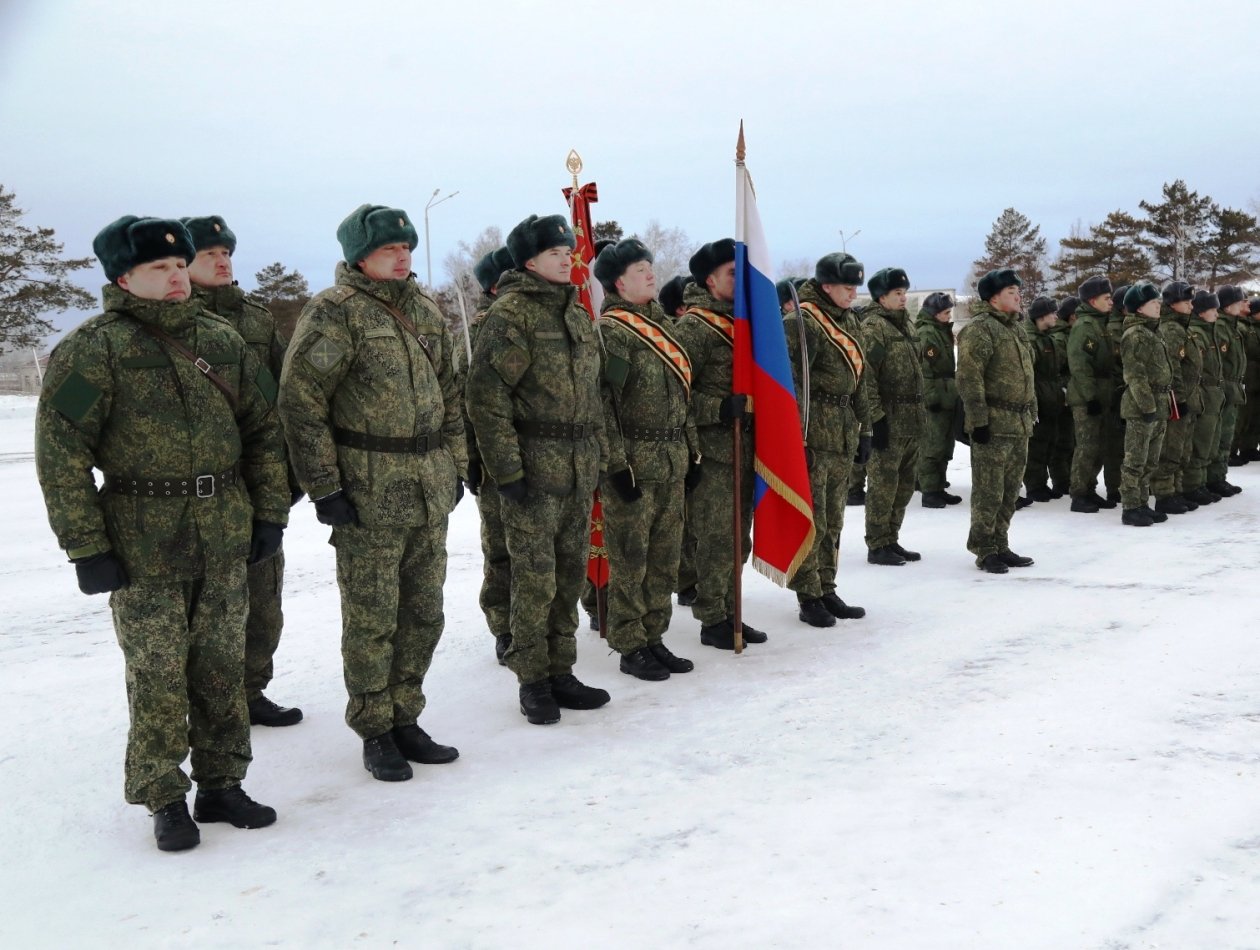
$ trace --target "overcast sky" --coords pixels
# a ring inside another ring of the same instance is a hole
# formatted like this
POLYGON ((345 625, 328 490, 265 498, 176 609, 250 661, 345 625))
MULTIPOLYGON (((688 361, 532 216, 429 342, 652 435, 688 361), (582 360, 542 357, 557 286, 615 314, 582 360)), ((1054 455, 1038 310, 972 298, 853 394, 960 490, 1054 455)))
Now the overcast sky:
MULTIPOLYGON (((524 0, 388 3, 0 0, 0 180, 28 213, 27 223, 54 227, 71 255, 90 255, 93 234, 121 214, 169 216, 221 213, 237 234, 236 275, 250 289, 255 271, 275 259, 302 271, 315 291, 331 284, 338 222, 363 201, 403 207, 422 229, 423 207, 435 188, 460 194, 429 213, 434 278, 446 253, 492 224, 506 231, 528 213, 562 213, 566 153, 576 147, 601 192, 595 220, 616 219, 630 232, 654 219, 683 229, 698 243, 734 232, 734 142, 742 118, 767 238, 776 263, 839 250, 841 229, 869 272, 884 266, 904 266, 917 288, 959 286, 998 213, 1012 205, 1041 225, 1053 248, 1077 220, 1089 225, 1117 207, 1133 211, 1175 177, 1226 205, 1245 208, 1259 196, 1254 119, 1260 2, 1228 0, 1193 5, 1169 0, 876 2, 860 5, 802 0, 543 4, 524 0)), ((424 278, 423 233, 415 270, 424 278)), ((100 271, 83 280, 95 291, 100 271)))

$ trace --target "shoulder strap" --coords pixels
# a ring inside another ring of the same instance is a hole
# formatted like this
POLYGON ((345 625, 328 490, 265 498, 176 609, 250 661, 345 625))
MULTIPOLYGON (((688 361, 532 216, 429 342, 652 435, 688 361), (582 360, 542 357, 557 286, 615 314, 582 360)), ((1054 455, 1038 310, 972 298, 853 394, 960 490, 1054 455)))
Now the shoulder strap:
POLYGON ((414 324, 401 310, 382 298, 365 290, 354 288, 355 292, 362 293, 383 307, 396 321, 420 346, 428 359, 435 372, 437 368, 429 342, 418 330, 414 324))
POLYGON ((826 338, 839 352, 842 358, 848 365, 856 381, 861 378, 865 365, 865 354, 859 341, 852 335, 843 329, 814 303, 807 301, 801 303, 801 310, 810 315, 823 331, 826 338))
POLYGON ((210 364, 204 359, 198 356, 175 338, 161 329, 146 323, 140 323, 142 328, 161 343, 165 344, 194 365, 206 378, 210 382, 223 393, 234 413, 238 410, 238 401, 236 395, 229 384, 211 368, 210 364))

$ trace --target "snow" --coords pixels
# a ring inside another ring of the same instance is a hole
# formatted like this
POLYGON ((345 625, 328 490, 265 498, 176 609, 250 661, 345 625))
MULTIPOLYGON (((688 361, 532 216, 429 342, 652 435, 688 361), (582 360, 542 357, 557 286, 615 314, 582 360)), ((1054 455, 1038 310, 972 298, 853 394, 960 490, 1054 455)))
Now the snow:
MULTIPOLYGON (((746 618, 772 637, 739 657, 702 647, 689 611, 677 611, 667 642, 698 667, 661 684, 625 677, 594 634, 580 631, 578 676, 613 693, 611 704, 543 728, 526 724, 475 602, 480 570, 476 508, 467 498, 452 515, 445 633, 430 674, 424 727, 462 752, 452 766, 418 766, 410 783, 377 783, 361 768, 359 740, 344 726, 337 593, 327 532, 301 504, 287 535, 286 630, 269 696, 304 709, 307 720, 292 729, 256 729, 247 791, 280 811, 277 825, 253 832, 205 825, 200 848, 174 856, 156 851, 145 811, 121 801, 126 715, 123 670, 104 597, 82 597, 46 525, 31 453, 34 399, 0 396, 0 581, 8 624, 0 641, 6 683, 0 701, 8 741, 1 762, 0 946, 9 947, 545 947, 1142 948, 1260 948, 1260 653, 1254 591, 1260 464, 1230 471, 1243 494, 1151 529, 1122 528, 1118 511, 1072 515, 1065 499, 1017 513, 1011 542, 1037 565, 999 577, 978 572, 965 548, 967 504, 931 511, 912 503, 901 540, 925 558, 902 568, 873 567, 863 560, 861 509, 848 509, 840 595, 869 609, 867 618, 819 631, 797 622, 793 596, 745 570, 746 618)), ((949 472, 955 492, 970 494, 965 448, 949 472)))

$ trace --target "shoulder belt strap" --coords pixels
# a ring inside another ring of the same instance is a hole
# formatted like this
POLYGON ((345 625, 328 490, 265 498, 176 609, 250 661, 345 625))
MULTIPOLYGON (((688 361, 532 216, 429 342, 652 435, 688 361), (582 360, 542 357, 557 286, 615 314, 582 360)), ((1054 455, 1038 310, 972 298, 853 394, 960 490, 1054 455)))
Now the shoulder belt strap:
POLYGON ((206 378, 210 382, 223 393, 234 413, 238 410, 237 396, 230 385, 211 368, 210 364, 168 333, 150 324, 140 323, 142 328, 161 343, 165 344, 194 365, 206 378))
POLYGON ((864 370, 865 356, 860 343, 855 337, 843 329, 814 303, 807 301, 800 304, 801 309, 810 315, 823 331, 826 338, 839 352, 853 374, 855 381, 859 381, 864 370))
POLYGON ((684 348, 662 327, 648 318, 624 309, 608 309, 602 316, 607 319, 613 320, 633 331, 649 345, 649 349, 663 361, 667 367, 681 382, 688 397, 691 389, 692 369, 689 357, 684 348))
POLYGON ((700 318, 703 324, 719 335, 725 342, 733 348, 734 342, 734 323, 732 318, 707 309, 693 306, 687 309, 686 313, 694 314, 700 318))
POLYGON ((429 342, 417 329, 413 322, 399 309, 387 301, 367 291, 356 288, 349 288, 354 292, 360 293, 377 303, 389 313, 395 320, 418 344, 424 352, 435 372, 437 368, 429 342))

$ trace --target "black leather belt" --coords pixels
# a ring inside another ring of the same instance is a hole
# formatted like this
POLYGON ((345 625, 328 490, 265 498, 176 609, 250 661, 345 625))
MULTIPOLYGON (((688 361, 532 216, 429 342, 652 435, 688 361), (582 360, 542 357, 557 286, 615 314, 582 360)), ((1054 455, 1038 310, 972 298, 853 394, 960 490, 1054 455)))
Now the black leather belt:
POLYGON ((810 396, 813 401, 823 404, 844 408, 849 406, 852 398, 850 394, 838 395, 825 392, 811 392, 810 396))
POLYGON ((626 426, 622 433, 624 438, 639 441, 664 442, 683 442, 683 427, 660 427, 626 426))
POLYGON ((892 404, 901 405, 910 405, 921 404, 923 401, 923 396, 920 392, 915 394, 893 394, 888 397, 887 401, 892 404))
POLYGON ((1036 407, 1035 403, 1015 403, 991 398, 986 400, 987 404, 996 408, 1018 413, 1029 412, 1034 412, 1036 407))
POLYGON ((235 485, 238 477, 235 463, 230 469, 217 473, 165 478, 154 478, 142 476, 105 475, 105 488, 116 494, 149 497, 185 497, 212 498, 218 490, 235 485))
POLYGON ((563 440, 579 441, 593 434, 593 428, 590 424, 551 422, 544 422, 529 420, 520 420, 515 423, 515 428, 518 433, 524 435, 563 440))
POLYGON ((334 431, 334 441, 341 446, 374 452, 405 454, 424 454, 440 447, 442 443, 441 435, 437 433, 429 433, 408 437, 393 437, 377 436, 336 427, 334 431))

